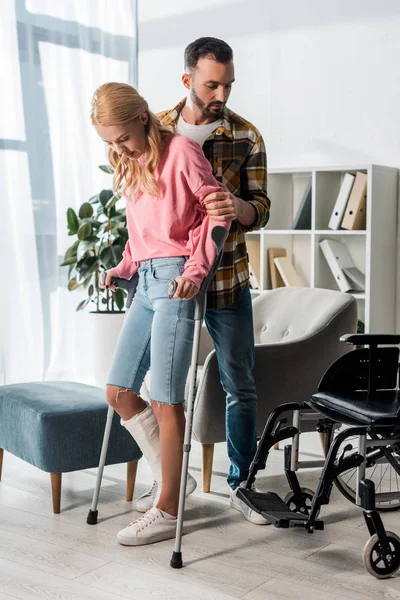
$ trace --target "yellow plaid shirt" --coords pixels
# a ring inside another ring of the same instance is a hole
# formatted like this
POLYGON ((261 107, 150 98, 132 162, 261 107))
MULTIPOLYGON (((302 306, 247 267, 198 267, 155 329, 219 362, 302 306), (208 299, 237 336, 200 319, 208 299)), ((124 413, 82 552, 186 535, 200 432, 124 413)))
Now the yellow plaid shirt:
MULTIPOLYGON (((222 123, 206 140, 203 147, 204 154, 211 164, 215 178, 237 197, 252 204, 256 212, 256 219, 250 227, 243 226, 237 220, 233 221, 225 245, 221 264, 209 288, 207 296, 207 309, 221 309, 235 302, 242 290, 249 282, 248 258, 245 237, 245 233, 265 226, 269 217, 270 201, 267 195, 267 158, 263 139, 260 133, 252 124, 225 107, 222 123)), ((174 109, 160 113, 157 116, 163 123, 175 129, 186 100, 184 99, 174 109)))

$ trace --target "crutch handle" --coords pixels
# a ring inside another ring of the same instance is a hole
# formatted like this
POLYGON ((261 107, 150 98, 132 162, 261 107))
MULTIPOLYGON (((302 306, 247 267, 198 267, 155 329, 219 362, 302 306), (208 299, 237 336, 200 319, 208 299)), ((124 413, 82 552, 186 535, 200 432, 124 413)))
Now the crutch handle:
POLYGON ((174 279, 172 280, 170 280, 168 286, 168 292, 169 298, 172 298, 174 295, 177 289, 178 285, 177 281, 174 279))
MULTIPOLYGON (((195 319, 203 318, 205 305, 205 301, 207 290, 212 279, 213 279, 222 259, 224 245, 229 232, 223 227, 219 226, 215 226, 211 232, 211 236, 216 246, 217 252, 214 262, 209 272, 202 283, 199 291, 194 298, 196 307, 195 312, 195 319)), ((176 291, 177 287, 177 283, 175 279, 169 282, 168 291, 169 297, 172 298, 176 291)))
MULTIPOLYGON (((123 289, 125 289, 128 293, 126 306, 129 308, 132 302, 134 296, 136 292, 138 281, 138 273, 136 273, 129 279, 125 279, 117 277, 112 278, 112 283, 123 289)), ((103 286, 105 284, 106 276, 106 272, 104 271, 100 273, 100 281, 103 286)))

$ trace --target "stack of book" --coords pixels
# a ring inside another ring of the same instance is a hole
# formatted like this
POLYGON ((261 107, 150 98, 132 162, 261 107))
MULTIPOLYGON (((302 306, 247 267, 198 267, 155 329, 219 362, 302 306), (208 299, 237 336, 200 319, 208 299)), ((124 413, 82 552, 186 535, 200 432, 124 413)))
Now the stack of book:
POLYGON ((269 263, 271 282, 271 286, 273 289, 286 286, 289 287, 302 287, 302 281, 297 273, 293 264, 287 256, 286 248, 269 248, 268 251, 269 263))
POLYGON ((250 288, 256 290, 260 289, 260 242, 257 240, 251 240, 247 239, 246 243, 248 255, 249 267, 249 282, 250 288))
POLYGON ((366 229, 366 204, 367 182, 367 173, 357 172, 356 175, 346 173, 343 179, 338 196, 329 221, 328 228, 335 230, 341 229, 354 230, 362 230, 366 229))

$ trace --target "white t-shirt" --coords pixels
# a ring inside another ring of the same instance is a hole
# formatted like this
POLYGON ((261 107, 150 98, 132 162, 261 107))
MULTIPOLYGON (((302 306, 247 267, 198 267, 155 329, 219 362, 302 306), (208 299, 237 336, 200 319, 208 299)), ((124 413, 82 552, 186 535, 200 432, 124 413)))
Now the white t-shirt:
POLYGON ((195 125, 187 123, 183 118, 181 113, 180 113, 176 129, 177 133, 185 136, 190 138, 198 143, 202 147, 207 138, 222 124, 222 118, 209 124, 203 125, 195 125))

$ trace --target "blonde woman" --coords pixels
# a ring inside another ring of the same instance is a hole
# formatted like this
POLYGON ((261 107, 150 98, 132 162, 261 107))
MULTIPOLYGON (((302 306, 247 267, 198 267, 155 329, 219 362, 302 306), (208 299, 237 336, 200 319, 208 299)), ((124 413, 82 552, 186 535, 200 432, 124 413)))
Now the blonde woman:
POLYGON ((108 159, 114 170, 114 189, 122 192, 126 199, 127 224, 129 236, 121 263, 106 272, 105 286, 113 289, 112 277, 130 278, 137 271, 139 275, 138 288, 120 335, 107 385, 107 400, 121 417, 121 423, 135 439, 152 469, 159 489, 154 506, 140 518, 118 533, 117 538, 122 545, 143 545, 175 537, 184 432, 184 390, 189 366, 194 327, 194 298, 214 261, 216 252, 210 233, 215 225, 230 226, 230 221, 215 221, 205 214, 204 197, 221 190, 199 145, 188 138, 174 134, 159 122, 144 100, 132 86, 119 83, 108 83, 99 87, 93 95, 91 118, 98 135, 108 144, 108 159), (139 390, 151 364, 150 406, 140 397, 139 390), (178 285, 174 298, 168 297, 168 282, 176 278, 178 285))

